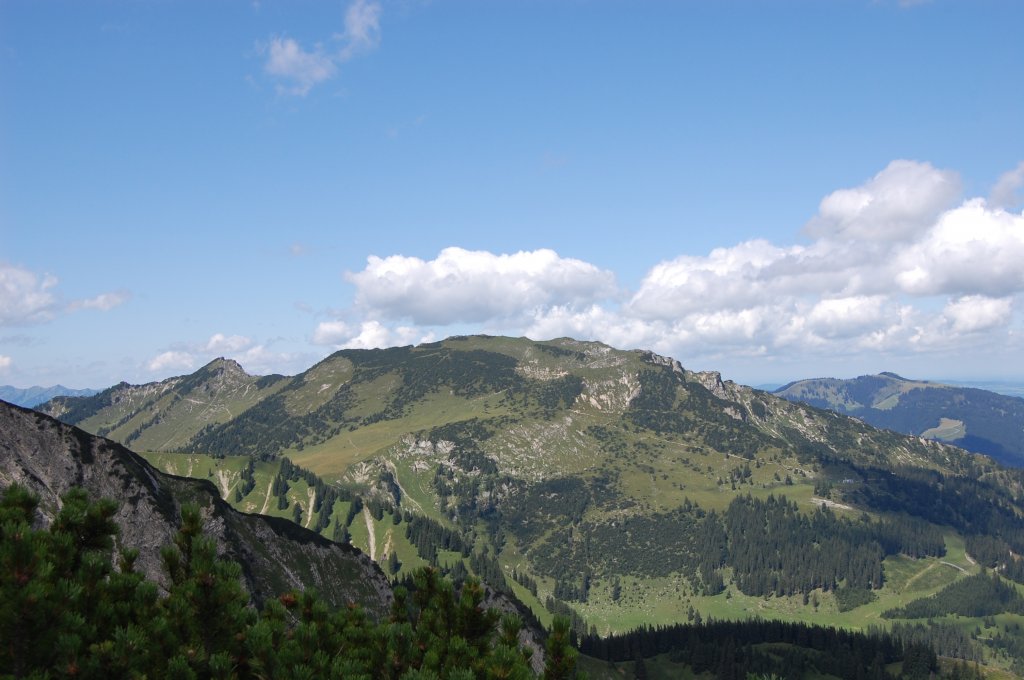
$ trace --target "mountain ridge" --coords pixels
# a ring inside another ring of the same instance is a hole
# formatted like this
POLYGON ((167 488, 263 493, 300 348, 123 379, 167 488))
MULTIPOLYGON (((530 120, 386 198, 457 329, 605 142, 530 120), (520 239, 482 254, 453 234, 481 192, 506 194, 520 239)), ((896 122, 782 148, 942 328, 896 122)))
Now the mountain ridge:
POLYGON ((74 389, 59 384, 47 387, 35 385, 27 388, 18 388, 11 385, 0 386, 0 400, 24 407, 31 408, 48 401, 59 396, 85 397, 94 395, 100 391, 95 389, 74 389))
POLYGON ((691 371, 671 357, 566 338, 540 342, 520 338, 461 336, 418 346, 336 352, 294 377, 242 378, 251 399, 226 418, 202 418, 204 413, 226 414, 223 398, 246 390, 217 388, 217 366, 134 394, 124 385, 103 400, 57 402, 84 425, 109 428, 109 436, 161 443, 157 428, 194 433, 171 446, 143 452, 159 469, 216 480, 220 494, 236 507, 293 519, 328 536, 343 536, 381 561, 399 578, 423 563, 469 571, 513 592, 541 618, 557 613, 572 615, 578 633, 623 631, 638 625, 678 622, 696 615, 735 619, 760 616, 865 628, 880 615, 983 568, 1011 570, 1015 554, 1024 554, 1024 474, 945 443, 874 428, 853 417, 795 402, 722 379, 718 371, 691 371))
MULTIPOLYGON (((781 424, 765 416, 780 416, 818 442, 826 441, 827 422, 775 404, 769 409, 756 391, 723 379, 718 371, 696 372, 683 368, 679 361, 644 350, 616 350, 600 343, 587 343, 565 338, 542 342, 484 336, 457 336, 441 342, 379 350, 340 350, 296 376, 249 376, 235 363, 217 359, 192 374, 143 385, 122 383, 88 399, 58 398, 40 406, 38 410, 140 450, 288 455, 298 458, 311 447, 323 447, 328 440, 344 449, 342 429, 352 430, 406 417, 398 412, 414 401, 436 396, 438 386, 421 379, 411 391, 400 384, 409 374, 421 370, 428 352, 436 353, 441 363, 468 353, 452 348, 464 342, 472 345, 457 378, 484 382, 449 391, 455 396, 484 395, 493 378, 497 389, 513 386, 542 392, 540 409, 572 410, 573 405, 594 412, 624 413, 640 388, 637 376, 642 370, 668 370, 684 382, 699 385, 715 398, 726 402, 722 412, 735 422, 746 423, 768 435, 785 438, 781 424), (280 444, 247 445, 232 432, 244 427, 258 433, 270 417, 276 424, 265 434, 280 444), (360 398, 362 393, 375 391, 384 395, 370 395, 380 403, 359 408, 339 428, 338 415, 360 398), (484 359, 497 359, 499 376, 482 377, 484 359), (282 431, 281 424, 293 418, 307 419, 294 433, 282 431), (213 379, 225 373, 225 365, 237 380, 217 382, 213 379), (397 396, 403 403, 388 410, 383 400, 397 396), (178 423, 176 436, 166 437, 172 423, 178 423), (557 389, 574 403, 558 402, 557 389), (218 444, 218 437, 231 439, 233 445, 218 444), (549 373, 556 362, 562 360, 556 375, 549 373), (582 385, 567 385, 578 376, 582 385), (486 351, 487 355, 471 356, 475 351, 486 351), (241 391, 243 398, 230 402, 241 391)), ((919 463, 936 452, 918 449, 919 463)))
POLYGON ((988 455, 1005 464, 1022 467, 1024 463, 1024 399, 975 388, 950 385, 934 381, 912 380, 887 371, 876 375, 866 375, 851 379, 820 378, 794 381, 772 392, 784 398, 856 417, 874 426, 916 436, 923 436, 953 444, 973 452, 988 455))

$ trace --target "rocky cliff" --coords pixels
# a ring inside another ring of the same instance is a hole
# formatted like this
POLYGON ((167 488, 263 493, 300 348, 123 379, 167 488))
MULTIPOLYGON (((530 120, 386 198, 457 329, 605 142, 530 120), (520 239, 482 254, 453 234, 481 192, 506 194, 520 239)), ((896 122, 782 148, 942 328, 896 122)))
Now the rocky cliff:
POLYGON ((242 563, 246 587, 257 604, 293 588, 315 588, 329 603, 338 606, 356 601, 378 616, 386 611, 392 598, 390 587, 379 567, 358 550, 331 541, 285 520, 237 512, 221 499, 213 483, 163 474, 125 447, 61 423, 45 415, 0 401, 0 490, 18 482, 41 497, 37 522, 45 527, 61 507, 61 496, 74 486, 84 487, 93 497, 109 497, 121 503, 115 519, 119 527, 118 546, 139 549, 138 568, 158 583, 164 580, 159 553, 161 546, 170 543, 180 523, 180 504, 193 501, 201 507, 206 532, 216 539, 219 553, 242 563))

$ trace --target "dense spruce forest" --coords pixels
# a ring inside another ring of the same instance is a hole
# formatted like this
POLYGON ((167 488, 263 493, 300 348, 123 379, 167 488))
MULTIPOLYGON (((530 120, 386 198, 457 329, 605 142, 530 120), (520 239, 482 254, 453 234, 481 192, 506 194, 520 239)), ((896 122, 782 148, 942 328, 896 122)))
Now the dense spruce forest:
POLYGON ((740 622, 708 621, 696 623, 642 628, 629 633, 607 637, 585 636, 579 647, 585 655, 612 662, 632 662, 633 677, 646 677, 644 659, 666 654, 669 661, 716 680, 742 680, 754 677, 798 678, 827 676, 849 680, 884 680, 894 677, 888 670, 898 663, 900 678, 919 680, 941 677, 970 680, 983 678, 979 665, 961 661, 942 674, 931 640, 905 632, 884 633, 880 632, 862 633, 806 624, 756 620, 740 622))

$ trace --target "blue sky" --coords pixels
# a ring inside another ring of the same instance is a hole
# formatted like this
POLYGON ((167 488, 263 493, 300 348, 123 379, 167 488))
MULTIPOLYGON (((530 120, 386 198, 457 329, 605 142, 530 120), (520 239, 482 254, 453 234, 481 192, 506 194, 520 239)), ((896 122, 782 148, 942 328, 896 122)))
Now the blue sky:
POLYGON ((1013 0, 899 0, 609 2, 572 0, 489 2, 390 0, 204 2, 0 2, 0 382, 102 387, 123 380, 141 382, 189 372, 216 356, 234 357, 252 373, 296 373, 338 348, 414 343, 466 332, 597 339, 622 348, 646 347, 748 384, 892 370, 915 377, 1024 380, 1024 87, 1024 4, 1013 0))

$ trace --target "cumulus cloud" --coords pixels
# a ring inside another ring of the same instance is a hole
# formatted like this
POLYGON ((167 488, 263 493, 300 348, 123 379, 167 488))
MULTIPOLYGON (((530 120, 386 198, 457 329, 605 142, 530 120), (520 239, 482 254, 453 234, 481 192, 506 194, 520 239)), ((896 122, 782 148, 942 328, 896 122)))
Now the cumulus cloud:
POLYGON ((362 308, 383 317, 395 319, 410 319, 414 324, 427 326, 525 317, 538 307, 570 304, 583 305, 606 297, 615 293, 614 275, 591 264, 572 258, 563 258, 551 250, 524 251, 512 254, 496 254, 453 247, 445 249, 431 261, 399 255, 383 258, 371 256, 364 271, 346 274, 346 279, 356 286, 356 302, 362 308))
POLYGON ((861 186, 830 193, 805 231, 816 238, 810 245, 781 246, 760 240, 714 250, 706 256, 683 256, 655 264, 620 311, 622 316, 646 322, 637 336, 650 341, 652 334, 677 351, 694 352, 709 344, 743 347, 752 352, 924 349, 950 345, 960 335, 1004 327, 1012 318, 1011 298, 1024 290, 1024 216, 988 206, 983 199, 971 199, 953 207, 950 203, 960 191, 956 174, 924 164, 898 160, 861 186), (950 302, 942 313, 933 312, 937 295, 950 302))
POLYGON ((806 233, 817 238, 832 238, 848 241, 899 241, 911 238, 928 228, 939 214, 954 203, 960 194, 960 180, 956 173, 939 170, 929 164, 897 159, 867 182, 858 187, 836 190, 820 202, 818 214, 806 225, 806 233))
POLYGON ((229 357, 237 361, 247 373, 254 375, 264 375, 272 373, 292 374, 309 367, 311 357, 291 352, 283 352, 275 351, 262 344, 258 344, 247 347, 244 351, 232 352, 229 357))
POLYGON ((891 313, 887 314, 885 297, 881 296, 857 296, 841 298, 827 299, 817 301, 806 314, 806 329, 818 337, 833 339, 855 337, 878 328, 891 313))
POLYGON ((895 257, 896 271, 895 281, 901 290, 914 295, 957 294, 980 294, 1001 297, 1024 290, 1024 215, 989 209, 983 199, 974 199, 942 215, 933 228, 895 257))
POLYGON ((638 347, 661 349, 658 343, 664 336, 663 329, 656 324, 623 314, 618 310, 595 304, 580 308, 561 305, 536 310, 524 332, 525 336, 541 339, 561 337, 571 337, 581 339, 599 339, 615 347, 638 347))
POLYGON ((284 37, 273 37, 265 50, 267 57, 264 67, 265 72, 278 81, 278 94, 305 96, 313 87, 334 77, 337 73, 339 64, 348 61, 357 55, 373 50, 380 42, 380 19, 382 11, 381 3, 371 0, 354 0, 346 10, 344 18, 344 30, 333 37, 339 45, 328 47, 318 44, 311 50, 306 49, 295 39, 284 37))
POLYGON ((1024 160, 1017 167, 1003 174, 997 181, 990 194, 989 203, 995 207, 1012 208, 1024 204, 1024 167, 1024 160))
POLYGON ((362 323, 357 334, 344 342, 343 345, 348 348, 365 349, 381 348, 399 344, 401 344, 392 340, 393 335, 390 331, 377 321, 368 321, 362 323))
POLYGON ((146 363, 146 369, 158 379, 174 373, 189 372, 219 357, 236 360, 249 374, 262 375, 269 373, 293 373, 308 367, 313 355, 274 351, 263 343, 257 343, 251 338, 240 335, 231 335, 219 332, 213 334, 206 341, 177 343, 167 350, 154 357, 146 363))
POLYGON ((440 336, 470 329, 540 338, 564 336, 597 339, 619 347, 643 347, 685 358, 828 356, 838 358, 869 352, 907 354, 1011 346, 1021 335, 1014 304, 1024 291, 1024 217, 981 199, 958 200, 962 185, 954 172, 911 161, 895 161, 862 184, 828 194, 804 229, 810 244, 788 245, 756 240, 714 250, 706 255, 684 255, 653 264, 632 295, 616 287, 612 272, 544 250, 509 255, 449 248, 430 261, 401 255, 369 258, 366 268, 345 277, 355 288, 356 305, 350 312, 363 322, 325 321, 315 329, 313 342, 340 347, 371 347, 406 343, 428 330, 440 336))
POLYGON ((684 359, 701 358, 709 363, 732 357, 788 358, 814 356, 838 359, 870 353, 887 356, 986 349, 1006 352, 1021 336, 1017 302, 1024 294, 1024 217, 978 198, 959 200, 960 182, 956 173, 913 161, 895 161, 860 185, 826 195, 804 232, 812 241, 797 245, 755 240, 715 249, 705 255, 683 255, 653 264, 632 294, 617 287, 613 274, 584 261, 564 258, 549 250, 504 254, 449 248, 430 261, 408 256, 370 257, 364 270, 345 275, 355 287, 355 304, 344 319, 320 322, 312 336, 315 343, 339 347, 372 347, 415 342, 419 334, 447 335, 468 330, 543 338, 566 336, 604 341, 614 346, 648 348, 684 359))
MULTIPOLYGON (((786 285, 789 273, 782 271, 787 268, 786 261, 802 259, 804 248, 781 249, 763 240, 744 242, 732 248, 717 248, 707 256, 683 256, 657 264, 647 274, 629 304, 630 313, 648 319, 682 315, 706 308, 744 308, 769 300, 780 292, 777 288, 786 285), (770 272, 773 268, 778 272, 774 277, 770 272)), ((798 269, 797 274, 806 275, 806 269, 798 269)))
POLYGON ((943 316, 951 325, 956 332, 971 333, 990 329, 994 327, 1005 325, 1009 321, 1012 311, 1012 301, 1006 298, 996 299, 978 295, 961 297, 948 303, 943 311, 943 316))
POLYGON ((13 361, 11 357, 4 355, 0 355, 0 373, 5 373, 12 367, 13 361))
POLYGON ((230 354, 236 353, 248 348, 253 344, 250 338, 238 335, 234 335, 228 336, 222 333, 214 333, 207 342, 204 348, 206 352, 230 354))
POLYGON ((415 344, 434 341, 435 337, 432 332, 409 326, 388 327, 376 320, 367 320, 355 325, 349 325, 342 321, 326 321, 319 324, 314 332, 313 339, 314 344, 332 346, 339 349, 368 349, 415 344))
POLYGON ((314 332, 312 340, 315 345, 341 345, 352 336, 354 331, 349 325, 342 321, 327 321, 319 323, 314 332))
POLYGON ((150 360, 147 365, 148 370, 155 373, 165 373, 169 371, 190 371, 195 365, 196 360, 192 353, 185 351, 177 351, 173 350, 163 352, 150 360))
POLYGON ((0 263, 0 326, 24 325, 48 321, 55 315, 57 300, 53 290, 58 282, 57 278, 48 274, 40 275, 22 267, 0 263))

